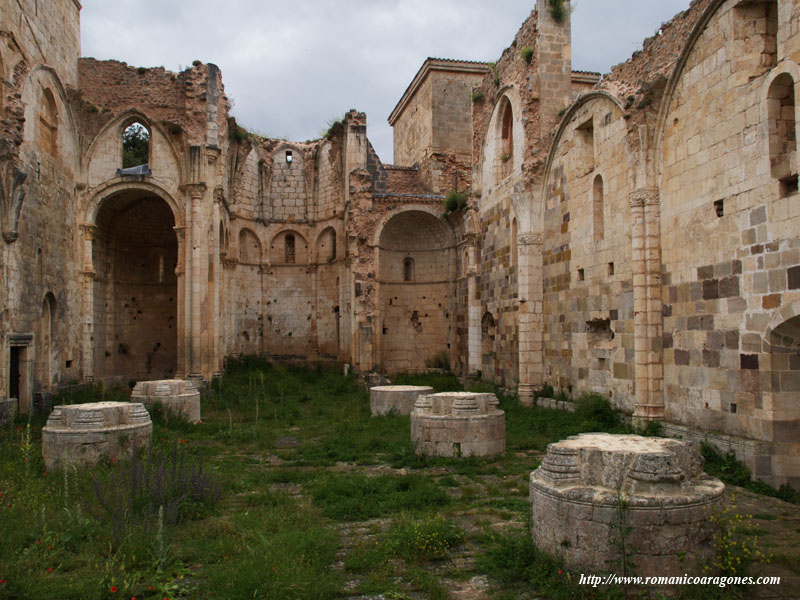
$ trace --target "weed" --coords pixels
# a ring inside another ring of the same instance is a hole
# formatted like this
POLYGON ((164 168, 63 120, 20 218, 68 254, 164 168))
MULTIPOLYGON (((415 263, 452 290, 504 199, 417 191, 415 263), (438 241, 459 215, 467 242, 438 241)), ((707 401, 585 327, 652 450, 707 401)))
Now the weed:
POLYGON ((471 94, 470 98, 473 103, 477 103, 482 102, 485 98, 485 94, 482 90, 478 89, 475 89, 471 94))
POLYGON ((525 47, 521 49, 520 54, 521 58, 528 64, 531 64, 533 56, 534 56, 535 52, 534 48, 530 47, 525 47))
POLYGON ((550 0, 550 13, 553 19, 557 23, 562 23, 569 10, 566 6, 563 0, 550 0))
POLYGON ((110 522, 114 544, 117 548, 132 532, 149 538, 156 533, 160 521, 175 526, 181 519, 193 516, 204 506, 211 506, 220 499, 221 487, 216 477, 205 471, 201 462, 194 464, 187 464, 184 450, 178 450, 178 439, 174 439, 172 454, 157 451, 151 446, 149 453, 143 456, 139 453, 134 453, 130 461, 117 470, 112 470, 106 478, 93 477, 94 494, 101 511, 110 522))
MULTIPOLYGON (((454 211, 460 210, 466 207, 469 194, 463 191, 452 191, 445 197, 444 204, 445 213, 456 212, 454 211)), ((448 362, 448 369, 449 367, 449 360, 448 362)))
POLYGON ((710 516, 709 521, 717 528, 712 537, 715 556, 710 565, 705 567, 706 572, 728 576, 741 576, 747 573, 750 566, 755 563, 766 562, 769 558, 761 553, 758 547, 758 535, 749 535, 749 531, 753 529, 752 515, 745 515, 736 512, 735 497, 731 497, 731 503, 720 509, 710 516))
POLYGON ((387 534, 388 544, 392 551, 408 562, 417 563, 427 561, 443 560, 449 556, 451 548, 461 543, 464 534, 456 525, 439 515, 430 516, 414 519, 406 515, 402 515, 395 520, 387 534))

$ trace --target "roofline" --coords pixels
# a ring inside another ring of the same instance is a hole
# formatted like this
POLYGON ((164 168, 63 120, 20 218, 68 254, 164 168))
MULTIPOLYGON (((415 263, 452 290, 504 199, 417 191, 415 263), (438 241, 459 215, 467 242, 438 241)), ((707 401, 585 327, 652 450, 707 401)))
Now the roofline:
POLYGON ((388 118, 389 125, 392 127, 397 120, 425 80, 430 72, 435 71, 443 71, 467 73, 484 74, 489 72, 489 68, 488 63, 483 62, 449 59, 441 59, 428 57, 424 62, 415 76, 403 94, 388 118))

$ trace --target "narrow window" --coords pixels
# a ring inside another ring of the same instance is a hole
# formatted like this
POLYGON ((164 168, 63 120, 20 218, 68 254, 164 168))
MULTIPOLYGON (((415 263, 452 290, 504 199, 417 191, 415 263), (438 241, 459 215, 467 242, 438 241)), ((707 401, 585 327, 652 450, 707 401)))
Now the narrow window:
POLYGON ((285 263, 290 264, 295 264, 295 235, 288 233, 285 237, 285 263))
POLYGON ((720 218, 724 216, 724 200, 720 199, 713 202, 715 211, 717 217, 720 218))
POLYGON ((293 155, 291 150, 286 150, 285 153, 285 158, 287 165, 291 165, 293 161, 293 155))
POLYGON ((584 170, 583 174, 590 172, 595 168, 594 145, 594 134, 593 117, 591 117, 576 128, 576 133, 579 143, 581 161, 584 170))
POLYGON ((607 271, 609 276, 613 276, 615 273, 615 267, 614 262, 609 262, 608 265, 608 271, 607 271))
POLYGON ((771 173, 781 184, 782 195, 788 195, 797 191, 797 173, 795 168, 796 156, 795 100, 794 87, 794 81, 789 74, 784 73, 775 78, 769 88, 768 101, 769 131, 769 144, 771 173))
POLYGON ((53 156, 57 156, 57 109, 54 97, 49 88, 43 91, 40 115, 40 145, 43 150, 53 156))
POLYGON ((329 261, 333 261, 336 257, 337 252, 336 241, 336 234, 334 230, 331 230, 330 235, 330 250, 329 261))
POLYGON ((579 268, 577 271, 577 277, 578 281, 584 281, 585 279, 585 273, 583 268, 579 268))
POLYGON ((138 122, 133 122, 126 127, 123 131, 122 138, 122 169, 128 169, 134 167, 147 167, 149 162, 149 154, 150 132, 145 126, 138 122))
POLYGON ((504 97, 501 103, 501 109, 500 132, 498 148, 497 179, 499 181, 509 176, 513 169, 513 151, 514 153, 513 140, 514 135, 513 128, 513 112, 509 99, 504 97))
POLYGON ((410 282, 414 281, 414 260, 409 257, 404 259, 403 267, 404 265, 403 276, 403 280, 406 282, 410 282))
POLYGON ((518 256, 517 233, 517 220, 513 218, 511 226, 510 254, 510 264, 512 267, 516 267, 518 263, 518 256))
POLYGON ((593 218, 594 236, 595 242, 604 238, 604 198, 603 181, 601 176, 597 175, 594 180, 593 187, 593 218))
POLYGON ((158 283, 164 283, 165 273, 165 263, 164 256, 160 254, 158 264, 158 283))

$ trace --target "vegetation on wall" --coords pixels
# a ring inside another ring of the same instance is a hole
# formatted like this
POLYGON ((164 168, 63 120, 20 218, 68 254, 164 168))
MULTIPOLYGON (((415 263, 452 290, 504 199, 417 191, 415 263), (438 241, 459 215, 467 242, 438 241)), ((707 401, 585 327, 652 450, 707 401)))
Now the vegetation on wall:
POLYGON ((520 54, 521 58, 528 64, 532 64, 531 63, 535 52, 533 47, 525 47, 521 49, 520 54))
POLYGON ((553 19, 558 23, 562 23, 566 15, 567 15, 568 9, 565 4, 564 0, 550 0, 550 13, 553 19))
POLYGON ((457 210, 463 209, 466 205, 469 197, 469 193, 462 191, 452 191, 445 197, 444 205, 445 213, 455 212, 457 210))

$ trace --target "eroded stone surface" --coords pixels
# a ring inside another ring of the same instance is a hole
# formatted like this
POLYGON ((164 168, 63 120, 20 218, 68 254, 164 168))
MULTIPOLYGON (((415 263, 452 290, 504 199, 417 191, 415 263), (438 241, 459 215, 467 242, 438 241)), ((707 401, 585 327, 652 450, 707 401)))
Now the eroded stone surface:
POLYGON ((410 414, 414 407, 416 401, 420 395, 430 394, 434 391, 432 387, 426 386, 394 385, 388 386, 378 386, 370 388, 370 403, 371 413, 373 416, 394 413, 403 415, 410 414))
POLYGON ((498 400, 493 393, 445 392, 419 396, 411 413, 411 437, 415 452, 421 455, 450 457, 459 456, 490 456, 505 453, 505 413, 497 408, 498 400))
POLYGON ((167 413, 185 418, 189 422, 196 423, 201 420, 200 394, 193 381, 176 380, 141 381, 136 384, 130 399, 135 402, 140 402, 150 409, 157 404, 161 404, 167 413))
POLYGON ((607 570, 620 559, 623 533, 626 550, 639 575, 681 575, 687 566, 678 557, 685 556, 691 561, 700 561, 707 554, 710 537, 709 517, 711 509, 721 500, 725 487, 720 481, 705 474, 702 468, 703 462, 696 445, 672 439, 592 433, 572 437, 550 445, 540 467, 531 474, 530 485, 532 535, 537 547, 563 555, 568 565, 607 570))
POLYGON ((4 425, 13 420, 17 410, 17 400, 14 398, 0 400, 0 426, 4 425))
POLYGON ((99 402, 55 407, 42 431, 42 453, 47 471, 68 466, 87 466, 95 464, 104 458, 126 458, 136 449, 146 446, 152 440, 152 423, 149 415, 143 404, 132 402, 99 402))

